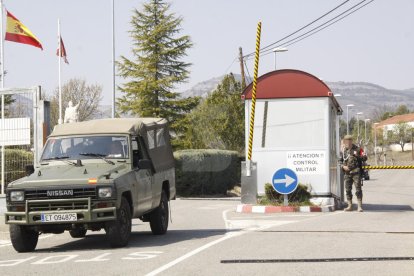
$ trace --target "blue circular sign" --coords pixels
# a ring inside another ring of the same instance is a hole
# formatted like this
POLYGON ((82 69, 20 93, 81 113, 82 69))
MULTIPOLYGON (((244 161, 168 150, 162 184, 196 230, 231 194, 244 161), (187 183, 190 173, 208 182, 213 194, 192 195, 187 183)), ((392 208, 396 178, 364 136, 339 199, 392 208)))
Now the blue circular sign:
POLYGON ((272 185, 275 190, 276 191, 281 194, 289 194, 296 190, 296 189, 298 185, 298 179, 296 173, 292 170, 288 168, 284 168, 277 170, 273 176, 272 181, 272 185))

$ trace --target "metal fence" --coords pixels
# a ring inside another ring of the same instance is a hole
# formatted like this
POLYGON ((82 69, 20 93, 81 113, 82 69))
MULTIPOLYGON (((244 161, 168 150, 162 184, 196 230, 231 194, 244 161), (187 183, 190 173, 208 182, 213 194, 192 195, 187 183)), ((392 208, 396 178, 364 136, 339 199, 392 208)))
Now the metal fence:
POLYGON ((0 140, 1 152, 0 157, 1 169, 0 173, 1 181, 1 194, 4 194, 5 189, 9 183, 24 176, 25 176, 25 166, 36 163, 40 145, 38 140, 39 134, 42 130, 39 127, 39 115, 40 87, 35 87, 31 88, 14 88, 0 89, 1 104, 0 135, 0 140))

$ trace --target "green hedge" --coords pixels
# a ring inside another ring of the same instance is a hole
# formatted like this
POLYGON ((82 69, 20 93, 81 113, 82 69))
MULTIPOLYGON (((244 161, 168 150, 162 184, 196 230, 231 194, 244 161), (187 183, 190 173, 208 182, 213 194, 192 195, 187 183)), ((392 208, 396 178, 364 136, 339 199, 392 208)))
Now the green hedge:
POLYGON ((25 176, 26 174, 25 169, 27 165, 33 164, 33 152, 27 150, 21 149, 11 149, 6 148, 5 151, 5 182, 7 187, 8 183, 12 182, 16 180, 25 176))
POLYGON ((228 190, 232 189, 235 185, 240 183, 241 164, 241 160, 237 151, 233 151, 205 149, 199 150, 184 150, 175 152, 174 155, 176 163, 176 187, 178 196, 194 196, 217 195, 225 195, 228 190))

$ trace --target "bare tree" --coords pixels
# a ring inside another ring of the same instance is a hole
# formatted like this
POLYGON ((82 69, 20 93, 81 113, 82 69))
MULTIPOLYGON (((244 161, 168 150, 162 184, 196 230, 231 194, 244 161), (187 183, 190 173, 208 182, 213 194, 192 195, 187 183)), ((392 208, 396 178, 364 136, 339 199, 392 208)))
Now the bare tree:
MULTIPOLYGON (((62 87, 62 117, 64 117, 64 113, 67 106, 70 100, 75 105, 79 103, 79 109, 78 107, 79 117, 79 121, 84 121, 92 119, 97 113, 99 105, 102 99, 102 86, 96 84, 88 85, 84 79, 73 78, 66 82, 62 87)), ((55 126, 58 122, 59 116, 59 92, 57 88, 50 100, 51 104, 51 126, 55 126)))
POLYGON ((403 153, 404 151, 404 147, 406 143, 410 141, 411 135, 411 128, 407 123, 403 122, 400 122, 396 125, 395 126, 392 135, 392 137, 395 143, 399 144, 401 147, 403 153))

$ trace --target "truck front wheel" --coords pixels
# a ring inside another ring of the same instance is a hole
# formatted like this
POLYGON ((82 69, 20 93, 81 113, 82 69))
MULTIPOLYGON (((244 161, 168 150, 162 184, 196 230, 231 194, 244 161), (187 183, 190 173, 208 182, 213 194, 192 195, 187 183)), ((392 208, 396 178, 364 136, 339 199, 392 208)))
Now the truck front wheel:
POLYGON ((166 192, 163 190, 161 195, 161 199, 160 204, 155 210, 150 213, 150 226, 153 234, 156 235, 161 235, 166 233, 168 228, 169 212, 168 200, 166 192))
POLYGON ((72 238, 84 238, 86 235, 87 230, 83 228, 74 228, 76 229, 69 230, 69 232, 72 238))
POLYGON ((39 233, 28 228, 29 227, 19 225, 15 225, 11 224, 9 229, 11 241, 14 248, 17 252, 32 252, 36 248, 38 241, 39 233))
POLYGON ((122 196, 121 205, 117 212, 117 219, 113 221, 107 222, 105 226, 106 235, 110 243, 111 247, 123 247, 127 245, 130 237, 131 232, 132 222, 131 210, 128 202, 126 198, 122 196))

